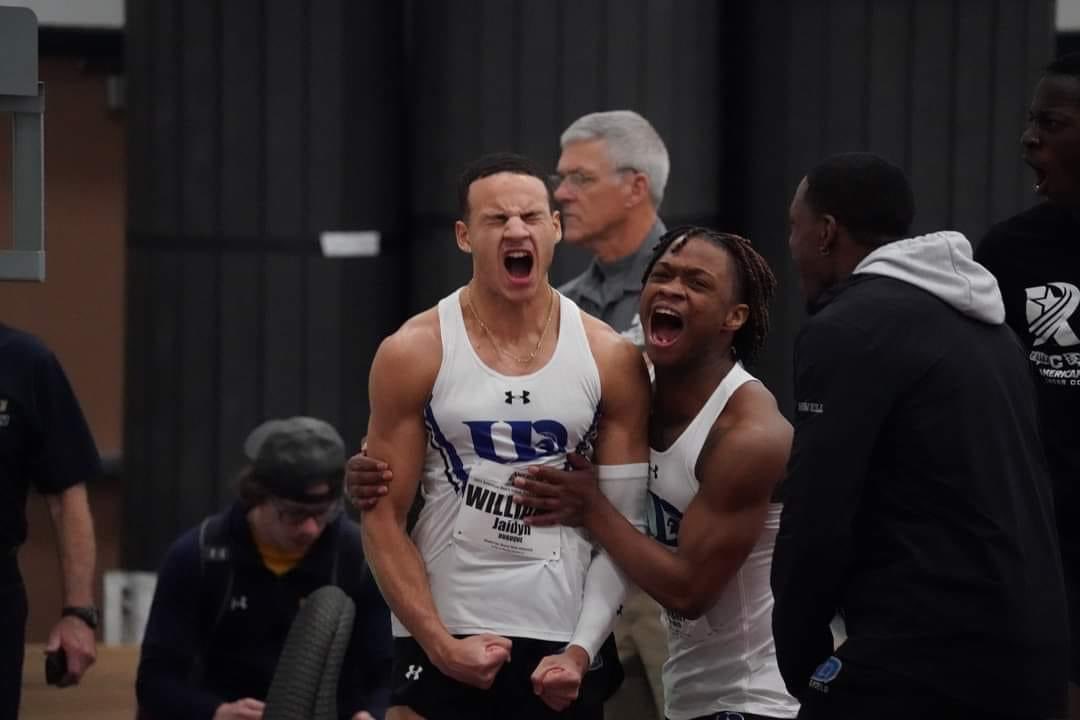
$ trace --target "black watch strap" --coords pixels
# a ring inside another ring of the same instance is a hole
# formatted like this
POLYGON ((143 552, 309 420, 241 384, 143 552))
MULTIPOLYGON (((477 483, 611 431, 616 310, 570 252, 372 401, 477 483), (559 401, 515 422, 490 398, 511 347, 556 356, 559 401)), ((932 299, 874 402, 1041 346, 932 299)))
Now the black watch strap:
POLYGON ((61 613, 62 617, 69 616, 77 617, 92 629, 97 629, 99 624, 99 614, 97 608, 93 606, 64 606, 61 613))

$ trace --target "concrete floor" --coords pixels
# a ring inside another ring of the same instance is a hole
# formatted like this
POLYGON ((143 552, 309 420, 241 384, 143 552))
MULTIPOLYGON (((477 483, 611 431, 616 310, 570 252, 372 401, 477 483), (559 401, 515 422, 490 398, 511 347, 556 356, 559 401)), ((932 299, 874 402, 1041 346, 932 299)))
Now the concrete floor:
POLYGON ((44 644, 27 645, 24 667, 23 692, 20 715, 21 720, 70 720, 75 717, 81 720, 133 720, 135 713, 134 681, 138 658, 138 646, 98 647, 98 659, 79 686, 61 689, 45 685, 44 677, 44 644))

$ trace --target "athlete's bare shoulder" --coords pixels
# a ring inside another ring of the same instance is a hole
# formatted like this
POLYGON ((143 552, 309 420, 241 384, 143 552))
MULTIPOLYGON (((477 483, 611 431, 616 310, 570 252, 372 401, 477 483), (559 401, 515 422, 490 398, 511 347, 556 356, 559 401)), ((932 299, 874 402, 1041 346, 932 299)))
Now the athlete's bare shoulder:
POLYGON ((708 482, 716 491, 718 482, 723 486, 739 487, 752 493, 772 493, 783 476, 790 452, 793 433, 792 426, 781 413, 771 392, 761 382, 745 382, 732 396, 715 422, 703 447, 695 468, 700 482, 704 485, 708 482))
POLYGON ((761 382, 746 382, 733 394, 716 420, 708 438, 702 456, 706 457, 711 449, 722 448, 732 452, 755 452, 782 456, 785 463, 790 449, 794 429, 780 411, 773 395, 761 382))
POLYGON ((651 393, 648 371, 643 355, 637 347, 605 323, 582 312, 585 333, 600 376, 601 392, 601 403, 608 426, 617 421, 627 427, 630 436, 641 441, 641 446, 647 454, 647 424, 651 393))
POLYGON ((404 389, 413 388, 429 392, 435 381, 442 361, 442 348, 439 318, 437 308, 430 308, 410 318, 397 330, 381 342, 372 363, 371 384, 388 382, 404 389))
POLYGON ((779 409, 775 397, 761 381, 745 382, 732 396, 720 416, 725 424, 736 425, 761 426, 775 430, 791 427, 779 409))
POLYGON ((585 332, 592 353, 603 376, 606 371, 617 375, 625 373, 637 374, 639 370, 645 368, 643 356, 640 350, 630 341, 618 333, 610 325, 580 310, 585 332))

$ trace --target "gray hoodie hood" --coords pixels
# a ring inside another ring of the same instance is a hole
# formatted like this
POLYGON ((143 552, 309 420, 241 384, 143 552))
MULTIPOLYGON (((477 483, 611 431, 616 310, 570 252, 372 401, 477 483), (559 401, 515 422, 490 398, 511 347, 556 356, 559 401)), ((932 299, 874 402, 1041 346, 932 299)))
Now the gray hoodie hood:
POLYGON ((943 231, 888 243, 874 250, 859 263, 853 272, 886 276, 914 285, 934 295, 965 315, 988 324, 999 325, 1004 322, 1006 312, 996 278, 982 265, 974 261, 971 244, 962 233, 943 231))

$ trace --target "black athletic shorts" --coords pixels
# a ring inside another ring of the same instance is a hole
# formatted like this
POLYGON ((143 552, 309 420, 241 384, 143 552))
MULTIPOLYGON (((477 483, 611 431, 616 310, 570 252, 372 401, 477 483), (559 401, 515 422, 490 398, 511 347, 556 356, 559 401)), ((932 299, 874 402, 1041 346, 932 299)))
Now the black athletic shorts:
POLYGON ((548 707, 533 691, 530 676, 543 657, 561 652, 566 643, 512 637, 511 661, 500 669, 491 688, 485 690, 466 685, 444 675, 430 662, 417 642, 410 637, 394 638, 394 653, 390 706, 407 706, 428 720, 503 720, 508 717, 517 720, 603 720, 603 704, 618 687, 622 679, 622 673, 613 639, 609 637, 584 679, 578 700, 563 712, 557 712, 548 707))
MULTIPOLYGON (((837 661, 830 672, 828 664, 823 664, 815 674, 802 700, 797 720, 1047 720, 1037 715, 1002 715, 964 704, 931 691, 912 688, 907 680, 882 670, 857 665, 846 660, 841 664, 837 661)), ((992 696, 992 688, 987 688, 988 696, 992 696)))

